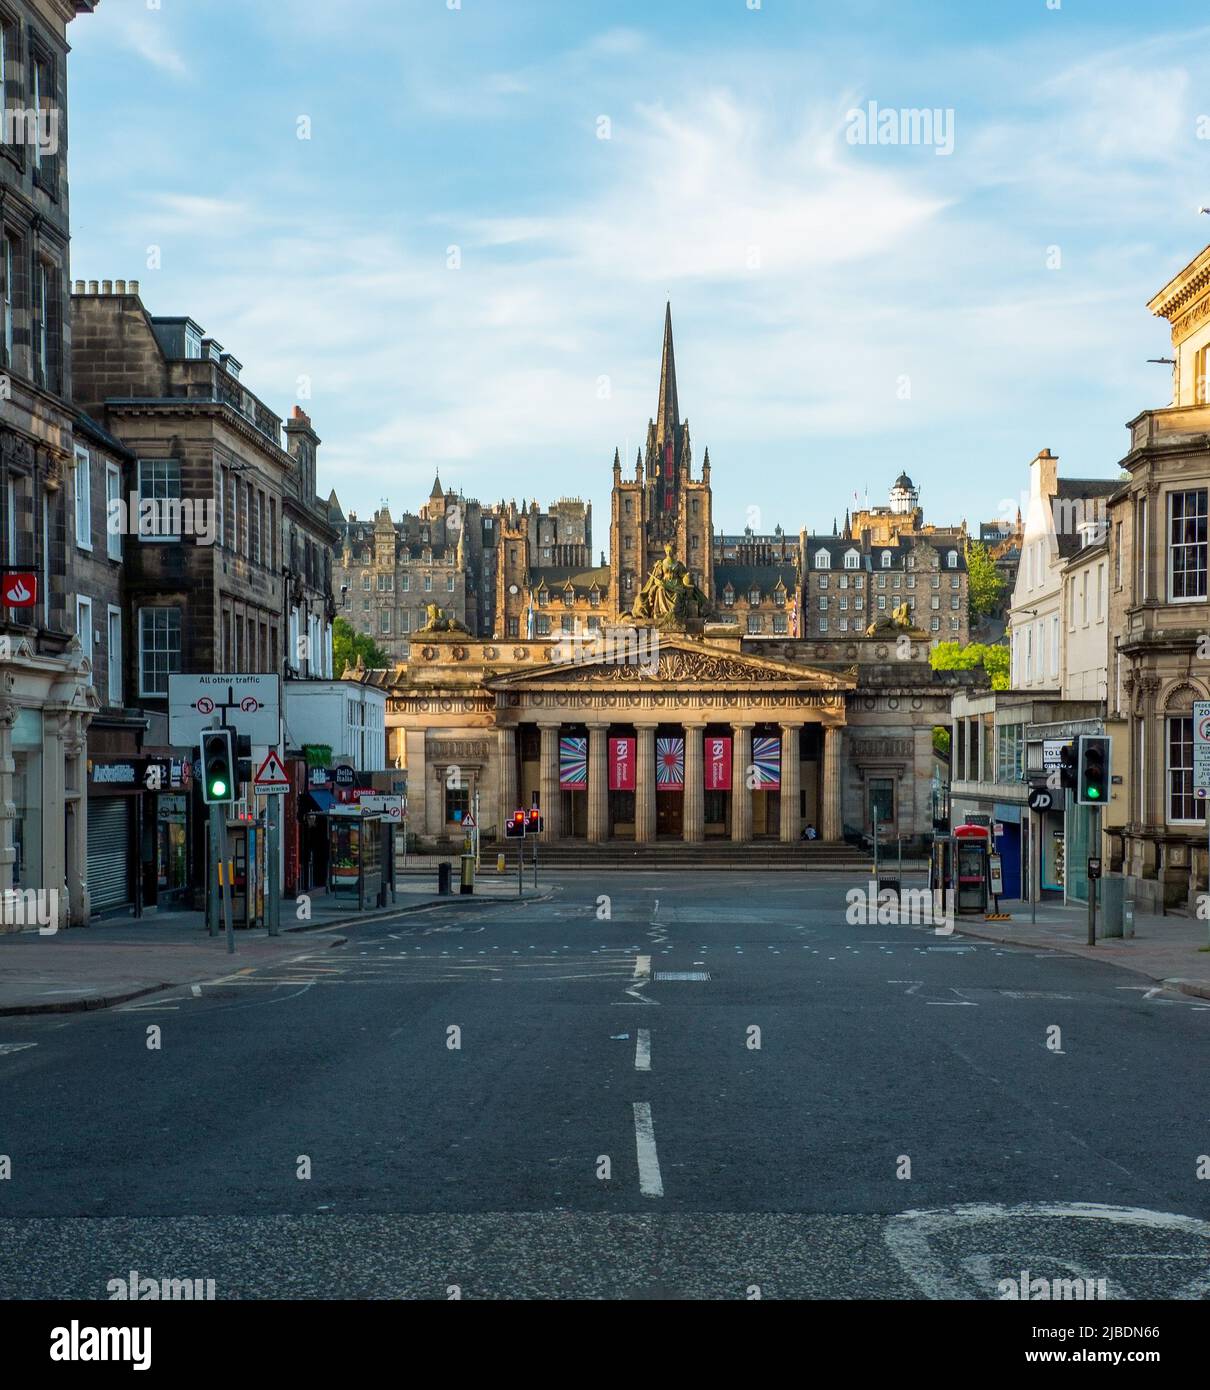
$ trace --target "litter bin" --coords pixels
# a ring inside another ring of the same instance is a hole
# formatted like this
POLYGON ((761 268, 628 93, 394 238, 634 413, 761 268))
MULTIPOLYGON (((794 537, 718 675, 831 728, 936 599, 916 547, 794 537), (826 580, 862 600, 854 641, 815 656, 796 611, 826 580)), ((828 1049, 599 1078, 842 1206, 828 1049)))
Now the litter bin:
POLYGON ((438 895, 451 895, 451 864, 447 861, 443 861, 438 864, 438 895))
POLYGON ((473 894, 474 884, 475 857, 473 853, 468 852, 461 855, 461 871, 460 894, 464 895, 473 894))
POLYGON ((1101 935, 1105 938, 1121 938, 1123 934, 1123 911, 1125 899, 1125 883, 1121 875, 1110 875, 1101 879, 1100 892, 1102 911, 1102 926, 1101 935))

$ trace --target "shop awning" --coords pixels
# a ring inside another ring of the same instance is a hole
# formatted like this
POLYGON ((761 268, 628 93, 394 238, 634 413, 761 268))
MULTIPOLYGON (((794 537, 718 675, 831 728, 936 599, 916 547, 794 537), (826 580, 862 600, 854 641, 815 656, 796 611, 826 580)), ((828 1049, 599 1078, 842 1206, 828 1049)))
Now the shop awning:
POLYGON ((321 789, 307 790, 304 794, 304 806, 325 815, 329 813, 334 803, 334 794, 330 791, 321 789))

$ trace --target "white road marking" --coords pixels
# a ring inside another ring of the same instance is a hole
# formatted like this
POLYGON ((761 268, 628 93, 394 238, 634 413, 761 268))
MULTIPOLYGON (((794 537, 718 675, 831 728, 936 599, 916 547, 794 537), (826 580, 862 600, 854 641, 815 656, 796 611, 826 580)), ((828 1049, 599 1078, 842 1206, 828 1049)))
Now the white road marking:
POLYGON ((655 1141, 650 1105, 645 1102, 635 1102, 633 1106, 636 1137, 636 1146, 641 1194, 658 1197, 664 1195, 655 1141))
MULTIPOLYGON (((884 1232, 885 1242, 905 1274, 927 1298, 941 1300, 988 1298, 990 1291, 975 1292, 952 1276, 957 1272, 946 1267, 944 1253, 931 1245, 931 1236, 950 1236, 956 1229, 985 1227, 996 1223, 1045 1218, 1104 1221, 1127 1227, 1142 1227, 1205 1239, 1210 1235, 1210 1223, 1181 1215, 1138 1208, 1088 1203, 1026 1203, 1010 1207, 996 1204, 970 1204, 938 1209, 905 1211, 890 1218, 884 1232)), ((1210 1290, 1210 1278, 1203 1273, 1167 1297, 1175 1299, 1204 1299, 1210 1290)))
POLYGON ((37 1043, 31 1042, 23 1042, 21 1043, 0 1043, 0 1055, 9 1054, 37 1046, 37 1043))
POLYGON ((635 1058, 635 1070, 646 1071, 651 1071, 651 1052, 650 1031, 645 1029, 638 1029, 637 1036, 635 1058))
POLYGON ((200 985, 194 983, 191 987, 192 996, 197 997, 201 997, 202 990, 200 985))
POLYGON ((635 960, 634 975, 635 979, 650 975, 651 963, 651 957, 648 955, 637 955, 635 960))

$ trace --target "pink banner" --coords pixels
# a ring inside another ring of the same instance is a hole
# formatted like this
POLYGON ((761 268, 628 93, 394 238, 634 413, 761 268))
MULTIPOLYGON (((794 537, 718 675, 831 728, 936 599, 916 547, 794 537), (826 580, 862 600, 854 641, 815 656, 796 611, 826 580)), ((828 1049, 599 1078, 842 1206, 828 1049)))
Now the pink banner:
POLYGON ((731 789, 732 740, 730 736, 705 736, 704 741, 704 785, 706 790, 727 791, 731 789))
POLYGON ((634 791, 636 785, 635 774, 636 741, 634 737, 609 738, 609 791, 634 791))

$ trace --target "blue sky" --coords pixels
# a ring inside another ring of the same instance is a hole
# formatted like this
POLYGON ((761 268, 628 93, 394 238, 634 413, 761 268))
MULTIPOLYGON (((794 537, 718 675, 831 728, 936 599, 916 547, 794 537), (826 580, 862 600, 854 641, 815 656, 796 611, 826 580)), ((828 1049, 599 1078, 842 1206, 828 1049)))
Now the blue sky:
POLYGON ((717 526, 828 530, 856 493, 879 502, 901 468, 919 484, 928 519, 978 521, 1016 508, 1033 454, 1052 447, 1065 475, 1114 476, 1132 415, 1168 402, 1167 325, 1148 314, 1145 301, 1210 240, 1210 140, 1198 138, 1198 116, 1210 116, 1210 22, 1204 4, 1073 0, 980 0, 980 4, 789 0, 600 0, 460 0, 142 0, 108 0, 70 26, 71 163, 74 277, 139 279, 151 313, 192 315, 244 363, 244 382, 283 415, 301 393, 322 439, 320 485, 362 514, 387 499, 395 514, 426 499, 433 475, 479 498, 584 496, 594 501, 596 548, 605 548, 613 447, 631 461, 655 409, 664 299, 672 298, 681 411, 690 421, 697 464, 710 446, 717 526), (953 110, 953 148, 849 143, 847 112, 876 105, 953 110))

